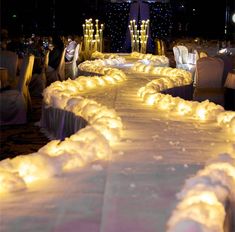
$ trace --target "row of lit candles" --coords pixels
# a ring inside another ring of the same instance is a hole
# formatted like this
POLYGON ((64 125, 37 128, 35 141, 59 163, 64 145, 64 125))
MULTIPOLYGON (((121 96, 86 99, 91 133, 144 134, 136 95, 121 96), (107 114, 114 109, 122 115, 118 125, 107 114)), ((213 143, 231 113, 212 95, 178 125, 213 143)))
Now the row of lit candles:
POLYGON ((149 25, 149 20, 143 20, 141 21, 140 30, 138 30, 137 25, 135 20, 131 20, 130 22, 129 29, 130 33, 131 41, 132 52, 136 51, 137 52, 146 53, 147 41, 148 41, 149 25))
POLYGON ((92 19, 86 19, 85 22, 86 23, 82 25, 83 29, 84 41, 84 48, 85 52, 91 52, 89 51, 95 52, 93 51, 98 51, 102 52, 103 48, 102 46, 103 44, 103 32, 104 26, 102 23, 99 27, 99 21, 97 18, 95 21, 95 28, 94 30, 94 25, 92 21, 92 19))

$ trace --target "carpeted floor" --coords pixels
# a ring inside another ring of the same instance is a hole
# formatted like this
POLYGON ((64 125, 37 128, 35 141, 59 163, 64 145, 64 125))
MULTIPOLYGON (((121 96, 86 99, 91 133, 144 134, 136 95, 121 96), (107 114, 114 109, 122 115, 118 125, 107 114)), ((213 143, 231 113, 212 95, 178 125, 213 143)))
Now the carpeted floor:
POLYGON ((40 131, 40 128, 34 124, 40 120, 41 112, 41 108, 42 98, 32 98, 32 106, 33 108, 31 112, 28 117, 28 123, 20 125, 1 126, 0 135, 1 142, 0 151, 0 160, 7 158, 12 158, 18 155, 29 154, 35 152, 49 141, 40 131))

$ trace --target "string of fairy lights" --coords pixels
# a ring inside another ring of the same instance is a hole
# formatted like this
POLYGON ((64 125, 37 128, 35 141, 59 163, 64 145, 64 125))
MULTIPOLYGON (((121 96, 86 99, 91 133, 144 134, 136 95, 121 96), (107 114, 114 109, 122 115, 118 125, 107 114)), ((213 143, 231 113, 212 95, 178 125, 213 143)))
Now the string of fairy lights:
POLYGON ((106 27, 104 33, 109 40, 112 47, 109 48, 110 52, 119 52, 123 51, 126 37, 128 21, 129 17, 130 7, 130 3, 126 2, 120 3, 115 3, 107 2, 105 5, 105 23, 106 27))
POLYGON ((166 40, 170 37, 172 28, 172 9, 170 4, 168 3, 161 3, 157 2, 159 3, 151 3, 150 6, 150 25, 151 31, 150 31, 152 39, 153 38, 157 38, 162 40, 166 40))

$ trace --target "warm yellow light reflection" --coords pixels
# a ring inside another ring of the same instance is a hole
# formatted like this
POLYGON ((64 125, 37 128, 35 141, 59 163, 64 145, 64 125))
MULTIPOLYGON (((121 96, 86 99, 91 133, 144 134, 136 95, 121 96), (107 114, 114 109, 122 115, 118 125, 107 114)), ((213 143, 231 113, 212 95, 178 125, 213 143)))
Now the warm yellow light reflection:
POLYGON ((185 115, 192 111, 192 109, 190 105, 182 102, 180 104, 179 102, 178 109, 178 113, 181 115, 185 115))
POLYGON ((28 163, 24 164, 22 163, 19 168, 19 175, 23 178, 26 183, 30 183, 36 180, 37 179, 39 178, 31 173, 34 173, 35 174, 37 170, 33 164, 26 164, 28 163))
POLYGON ((151 105, 153 105, 155 101, 156 96, 155 95, 151 95, 147 98, 146 103, 146 104, 151 105))
POLYGON ((196 116, 199 118, 197 119, 204 120, 206 119, 206 110, 202 108, 198 109, 196 112, 196 116))

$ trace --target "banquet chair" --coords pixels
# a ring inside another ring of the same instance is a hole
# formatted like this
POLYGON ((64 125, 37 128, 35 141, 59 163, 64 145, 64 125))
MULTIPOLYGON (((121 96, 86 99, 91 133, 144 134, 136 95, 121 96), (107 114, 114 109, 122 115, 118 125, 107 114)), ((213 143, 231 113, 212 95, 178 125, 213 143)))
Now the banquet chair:
POLYGON ((8 81, 10 86, 16 86, 17 81, 16 76, 17 78, 17 72, 18 60, 18 56, 15 52, 9 51, 5 50, 7 51, 0 51, 0 67, 2 67, 7 68, 8 72, 8 81))
POLYGON ((180 54, 180 52, 177 46, 174 46, 173 49, 174 58, 176 63, 176 68, 178 68, 181 64, 182 66, 182 58, 180 54))
POLYGON ((188 62, 188 54, 189 56, 188 48, 186 46, 182 45, 178 45, 177 48, 179 49, 180 55, 182 58, 182 62, 183 64, 187 64, 188 62))
POLYGON ((203 101, 207 99, 217 104, 224 105, 224 88, 222 84, 222 80, 224 67, 224 63, 220 58, 212 57, 202 57, 204 58, 199 58, 196 65, 196 80, 195 87, 193 95, 193 100, 199 101, 199 102, 203 101))
POLYGON ((183 49, 185 48, 188 49, 184 46, 180 46, 182 45, 178 46, 174 46, 173 48, 173 52, 176 64, 176 68, 183 69, 191 72, 195 72, 191 70, 191 65, 188 64, 188 50, 183 49))
POLYGON ((42 97, 42 93, 46 86, 46 71, 48 66, 49 58, 49 51, 47 51, 45 55, 43 64, 42 69, 40 74, 36 73, 32 75, 32 78, 29 84, 29 91, 31 96, 36 97, 42 97))
POLYGON ((196 63, 199 58, 199 54, 197 50, 195 48, 192 53, 189 53, 189 63, 195 65, 196 65, 196 63))
POLYGON ((207 52, 205 51, 200 51, 199 54, 199 58, 208 57, 209 56, 207 52))
POLYGON ((29 56, 25 56, 23 59, 22 65, 20 71, 19 80, 17 85, 17 89, 8 90, 0 92, 0 125, 21 124, 26 123, 27 121, 27 114, 29 109, 31 109, 31 100, 28 88, 28 85, 32 76, 33 65, 34 61, 34 57, 35 56, 31 55, 29 56))
POLYGON ((48 86, 52 83, 56 81, 61 81, 65 80, 65 54, 66 48, 64 48, 64 49, 61 56, 59 65, 58 66, 56 69, 48 72, 47 70, 46 72, 46 86, 48 86))
POLYGON ((226 81, 227 76, 229 72, 232 72, 233 68, 232 59, 230 55, 218 55, 214 57, 216 57, 222 59, 224 63, 224 68, 222 80, 222 85, 223 87, 226 81))
POLYGON ((165 55, 166 46, 164 41, 160 39, 155 39, 156 53, 158 55, 166 56, 165 55))
POLYGON ((73 58, 71 62, 65 62, 65 75, 66 79, 69 78, 73 79, 77 77, 78 69, 77 61, 78 61, 80 51, 81 47, 80 43, 79 45, 78 43, 75 49, 73 58))

